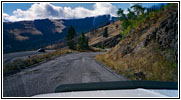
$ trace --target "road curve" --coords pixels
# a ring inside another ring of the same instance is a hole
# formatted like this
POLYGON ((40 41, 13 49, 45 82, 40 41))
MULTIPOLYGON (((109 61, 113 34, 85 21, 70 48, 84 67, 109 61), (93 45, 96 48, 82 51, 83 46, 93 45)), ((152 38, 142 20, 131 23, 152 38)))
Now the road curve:
POLYGON ((3 79, 3 96, 31 96, 39 94, 52 93, 54 92, 56 87, 62 84, 84 83, 95 82, 100 82, 115 81, 126 80, 125 78, 117 74, 109 69, 98 63, 94 60, 94 56, 100 53, 96 52, 89 52, 91 53, 86 52, 82 52, 80 53, 75 53, 71 54, 63 55, 47 62, 41 64, 35 67, 28 69, 25 70, 17 74, 7 77, 3 79))
MULTIPOLYGON (((28 58, 28 56, 38 55, 38 54, 42 54, 42 52, 37 52, 35 49, 34 51, 14 52, 12 53, 3 54, 3 63, 9 62, 9 61, 13 61, 17 59, 28 58)), ((46 52, 45 53, 47 53, 47 52, 52 52, 56 50, 46 50, 46 52)), ((44 53, 44 52, 43 53, 44 53)))

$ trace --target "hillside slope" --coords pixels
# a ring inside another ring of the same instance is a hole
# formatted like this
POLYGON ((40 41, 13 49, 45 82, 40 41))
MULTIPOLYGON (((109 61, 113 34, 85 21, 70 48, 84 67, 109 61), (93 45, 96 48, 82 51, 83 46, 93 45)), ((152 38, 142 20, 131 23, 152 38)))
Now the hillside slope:
POLYGON ((62 21, 51 20, 47 19, 42 19, 44 20, 27 21, 15 22, 9 22, 3 23, 3 51, 4 53, 21 51, 28 50, 36 49, 41 47, 56 40, 62 39, 63 35, 61 33, 65 27, 62 21))
POLYGON ((120 40, 120 33, 122 30, 121 23, 123 22, 119 21, 115 21, 117 22, 114 22, 99 28, 95 30, 91 31, 87 33, 86 34, 87 37, 89 41, 89 45, 92 46, 98 47, 101 46, 111 48, 109 47, 114 47, 120 40), (107 27, 107 32, 108 36, 107 37, 103 37, 104 30, 106 29, 107 27))
POLYGON ((82 33, 83 32, 87 32, 96 28, 100 27, 109 23, 118 19, 114 17, 111 19, 110 20, 111 16, 109 15, 101 15, 103 16, 89 17, 81 19, 70 19, 66 20, 62 19, 61 20, 47 19, 43 19, 31 21, 10 22, 4 22, 3 25, 3 52, 5 53, 21 51, 37 49, 41 47, 43 47, 47 45, 56 43, 64 39, 64 38, 69 27, 72 26, 74 27, 78 35, 82 33))
POLYGON ((153 18, 149 18, 143 23, 142 23, 134 29, 130 30, 127 36, 122 40, 109 52, 105 54, 101 55, 97 55, 96 58, 97 60, 102 62, 110 67, 119 73, 124 75, 129 78, 135 80, 151 80, 172 81, 177 81, 178 79, 178 67, 177 63, 178 51, 178 8, 177 4, 171 4, 164 9, 158 12, 156 12, 154 17, 153 18))

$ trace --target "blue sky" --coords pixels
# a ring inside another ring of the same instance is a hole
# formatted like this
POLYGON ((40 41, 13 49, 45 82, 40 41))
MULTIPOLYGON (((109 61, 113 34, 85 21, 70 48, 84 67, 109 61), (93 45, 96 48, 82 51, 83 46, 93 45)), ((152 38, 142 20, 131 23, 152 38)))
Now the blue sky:
MULTIPOLYGON (((4 3, 3 6, 3 12, 8 14, 11 15, 12 15, 12 12, 17 9, 19 9, 26 10, 31 7, 32 4, 35 4, 33 3, 4 3)), ((74 8, 79 6, 90 9, 93 9, 93 5, 96 3, 50 3, 56 6, 67 7, 69 7, 74 8)), ((130 3, 111 3, 114 5, 118 8, 122 8, 124 9, 129 7, 130 5, 130 3)), ((145 4, 148 5, 152 5, 150 4, 145 4)))
MULTIPOLYGON (((101 15, 105 14, 109 14, 113 16, 116 16, 117 9, 120 8, 124 9, 126 11, 127 7, 128 9, 132 3, 46 3, 42 4, 38 3, 3 3, 3 19, 6 21, 11 21, 30 20, 37 19, 50 18, 61 19, 61 18, 65 19, 74 18, 81 18, 85 17, 101 15)), ((153 5, 157 5, 154 3, 142 3, 142 6, 145 7, 149 7, 153 5)))

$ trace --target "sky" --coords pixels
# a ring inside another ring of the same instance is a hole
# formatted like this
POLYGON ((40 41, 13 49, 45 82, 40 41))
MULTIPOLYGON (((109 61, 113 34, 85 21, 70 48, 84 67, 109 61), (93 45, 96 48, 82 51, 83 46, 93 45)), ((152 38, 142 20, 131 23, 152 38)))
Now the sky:
MULTIPOLYGON (((47 3, 3 3, 3 21, 8 21, 12 22, 26 20, 43 19, 47 18, 52 19, 67 19, 82 18, 96 16, 107 14, 109 14, 112 16, 116 17, 118 8, 120 8, 124 9, 124 13, 126 14, 127 12, 127 8, 128 8, 135 3, 105 3, 101 2, 93 3, 49 3, 45 2, 47 3)), ((145 7, 150 7, 153 5, 157 5, 158 3, 157 4, 153 3, 142 3, 142 6, 145 7)))

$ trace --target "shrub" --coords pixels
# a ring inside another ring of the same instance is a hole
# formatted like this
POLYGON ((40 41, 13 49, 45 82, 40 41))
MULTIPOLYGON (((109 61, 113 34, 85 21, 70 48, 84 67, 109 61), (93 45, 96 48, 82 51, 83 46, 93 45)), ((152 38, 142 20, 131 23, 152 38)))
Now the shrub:
POLYGON ((153 20, 155 17, 155 12, 150 12, 149 15, 150 20, 153 20))
POLYGON ((103 35, 103 37, 108 37, 108 30, 107 26, 104 30, 103 35))
POLYGON ((127 29, 126 29, 121 33, 121 37, 122 39, 126 37, 126 35, 130 32, 131 28, 131 26, 128 26, 127 29))
POLYGON ((98 47, 102 49, 104 49, 104 45, 103 44, 99 44, 98 47))

